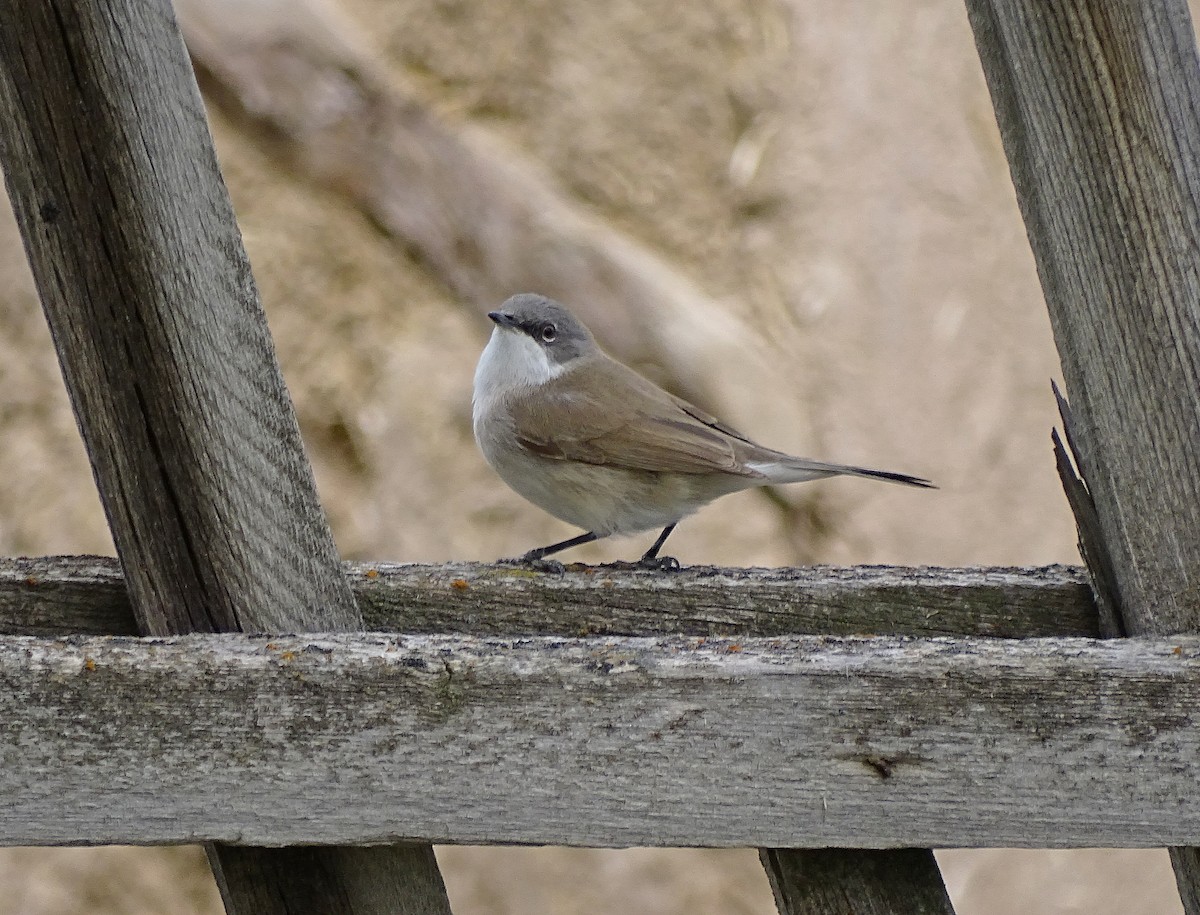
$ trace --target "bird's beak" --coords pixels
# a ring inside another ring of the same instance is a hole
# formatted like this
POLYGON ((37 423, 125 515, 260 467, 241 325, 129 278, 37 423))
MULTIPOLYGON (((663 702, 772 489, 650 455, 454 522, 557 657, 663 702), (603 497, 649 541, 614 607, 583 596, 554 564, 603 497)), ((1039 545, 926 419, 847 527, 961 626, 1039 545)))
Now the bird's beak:
POLYGON ((496 324, 501 327, 512 328, 516 326, 516 322, 513 316, 504 312, 494 311, 488 313, 488 317, 496 324))

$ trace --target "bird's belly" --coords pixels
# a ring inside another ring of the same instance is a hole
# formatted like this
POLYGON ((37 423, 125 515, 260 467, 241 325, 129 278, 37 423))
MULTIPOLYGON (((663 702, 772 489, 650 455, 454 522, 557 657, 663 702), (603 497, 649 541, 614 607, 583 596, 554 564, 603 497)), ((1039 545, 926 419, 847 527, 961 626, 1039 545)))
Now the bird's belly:
POLYGON ((514 491, 555 517, 600 536, 634 533, 664 527, 692 513, 722 493, 714 492, 706 476, 631 470, 544 458, 527 452, 484 448, 485 457, 500 476, 514 491))

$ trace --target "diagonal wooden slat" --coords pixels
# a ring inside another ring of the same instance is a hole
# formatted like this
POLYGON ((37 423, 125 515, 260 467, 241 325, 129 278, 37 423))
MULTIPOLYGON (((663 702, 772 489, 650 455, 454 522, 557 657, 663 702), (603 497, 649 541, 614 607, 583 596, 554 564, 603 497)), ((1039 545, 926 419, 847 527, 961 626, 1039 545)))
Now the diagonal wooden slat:
MULTIPOLYGON (((967 7, 1049 311, 1071 404, 1070 438, 1090 506, 1078 516, 1082 534, 1113 579, 1100 585, 1120 613, 1122 630, 1134 635, 1200 631, 1200 537, 1200 316, 1200 66, 1188 4, 1182 0, 1147 3, 1101 0, 967 0, 967 7)), ((1172 848, 1177 880, 1188 915, 1200 914, 1200 849, 1172 848)))
POLYGON ((763 849, 760 854, 774 890, 781 915, 833 915, 849 910, 858 915, 935 915, 953 910, 932 852, 927 849, 899 849, 887 851, 828 849, 763 849), (846 891, 853 887, 853 896, 846 891))
MULTIPOLYGON (((347 587, 320 503, 207 128, 205 112, 169 0, 51 0, 7 9, 0 17, 0 154, 9 194, 125 575, 131 606, 142 633, 360 628, 362 620, 347 587)), ((384 849, 347 856, 314 851, 323 879, 306 881, 311 893, 297 901, 293 886, 318 871, 293 874, 294 856, 273 850, 231 852, 230 868, 218 876, 227 909, 247 913, 374 912, 397 906, 393 891, 404 886, 421 895, 411 904, 419 911, 450 911, 429 846, 417 853, 384 849)), ((209 853, 218 871, 224 869, 220 846, 209 853)))

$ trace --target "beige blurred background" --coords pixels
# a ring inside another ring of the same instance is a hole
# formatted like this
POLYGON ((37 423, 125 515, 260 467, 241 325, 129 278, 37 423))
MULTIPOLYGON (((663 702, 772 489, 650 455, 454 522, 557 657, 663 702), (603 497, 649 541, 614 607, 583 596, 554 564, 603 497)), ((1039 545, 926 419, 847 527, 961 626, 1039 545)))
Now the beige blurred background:
MULTIPOLYGON (((776 501, 752 493, 729 497, 679 527, 670 548, 685 563, 779 565, 799 562, 1014 565, 1077 562, 1073 524, 1055 474, 1049 446, 1057 357, 964 10, 958 0, 859 3, 716 0, 700 3, 564 0, 341 0, 325 11, 392 85, 435 111, 443 124, 486 134, 498 155, 527 168, 586 219, 598 221, 695 286, 749 344, 735 351, 722 348, 725 329, 698 320, 661 336, 642 369, 673 365, 674 379, 710 390, 725 419, 780 449, 929 476, 942 486, 931 494, 849 480, 792 488, 776 501), (761 366, 729 361, 728 353, 756 353, 761 366)), ((573 533, 508 492, 482 462, 469 433, 471 375, 489 329, 484 302, 465 301, 430 263, 345 192, 324 183, 210 96, 210 116, 222 162, 337 541, 346 557, 407 560, 492 559, 573 533)), ((112 549, 10 214, 0 212, 0 549, 5 554, 108 552, 112 549)), ((441 848, 438 853, 457 915, 524 913, 769 913, 774 905, 753 851, 441 848)), ((940 853, 948 884, 961 915, 1181 912, 1164 851, 963 851, 940 853)), ((219 912, 218 900, 198 849, 0 849, 0 914, 219 912)), ((632 558, 647 545, 640 540, 595 544, 581 558, 632 558)), ((255 0, 267 20, 291 3, 255 0)), ((220 0, 220 15, 238 16, 239 0, 220 0)), ((652 303, 632 303, 649 318, 660 320, 652 303)))

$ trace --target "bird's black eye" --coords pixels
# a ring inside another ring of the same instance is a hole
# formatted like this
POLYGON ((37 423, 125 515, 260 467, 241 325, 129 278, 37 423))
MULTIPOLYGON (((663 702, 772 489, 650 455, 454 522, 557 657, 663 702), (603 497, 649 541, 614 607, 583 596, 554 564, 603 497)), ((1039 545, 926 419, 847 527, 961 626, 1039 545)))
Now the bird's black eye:
POLYGON ((556 326, 552 323, 547 323, 542 325, 539 332, 542 341, 546 343, 552 343, 557 338, 558 334, 556 326))

